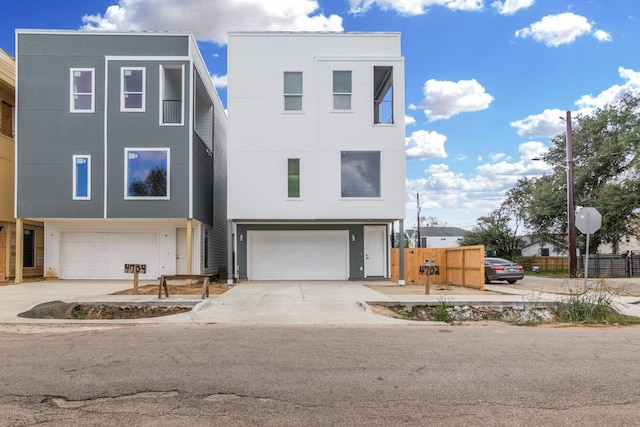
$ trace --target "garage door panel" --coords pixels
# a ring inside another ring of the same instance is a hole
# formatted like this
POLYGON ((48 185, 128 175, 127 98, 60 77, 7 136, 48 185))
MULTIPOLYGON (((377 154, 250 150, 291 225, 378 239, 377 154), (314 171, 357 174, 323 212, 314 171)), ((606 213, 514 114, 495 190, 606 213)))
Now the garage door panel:
POLYGON ((147 273, 140 277, 144 279, 153 279, 157 277, 158 267, 158 240, 156 232, 62 232, 60 246, 60 278, 67 279, 132 279, 132 274, 124 273, 124 264, 130 263, 147 264, 147 273))
POLYGON ((327 231, 311 230, 282 230, 278 231, 256 230, 248 232, 248 275, 250 279, 257 280, 346 280, 348 276, 348 232, 343 230, 331 230, 327 231))

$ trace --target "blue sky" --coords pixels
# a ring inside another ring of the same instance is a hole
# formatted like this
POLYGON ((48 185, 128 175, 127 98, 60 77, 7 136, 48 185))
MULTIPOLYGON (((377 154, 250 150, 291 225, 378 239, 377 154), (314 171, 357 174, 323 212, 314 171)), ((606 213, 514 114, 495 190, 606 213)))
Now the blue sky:
POLYGON ((213 0, 66 0, 62 2, 34 0, 5 4, 0 22, 0 47, 13 55, 15 48, 14 29, 88 29, 162 31, 166 30, 193 31, 221 98, 226 106, 226 32, 231 31, 393 31, 402 33, 402 53, 405 58, 407 177, 406 193, 407 217, 405 228, 416 225, 416 196, 419 192, 423 217, 435 217, 443 224, 471 229, 479 216, 488 214, 500 204, 506 191, 521 177, 543 175, 549 168, 530 159, 544 153, 551 137, 564 132, 566 124, 559 118, 569 109, 575 117, 614 101, 626 92, 640 93, 640 2, 636 0, 213 0))

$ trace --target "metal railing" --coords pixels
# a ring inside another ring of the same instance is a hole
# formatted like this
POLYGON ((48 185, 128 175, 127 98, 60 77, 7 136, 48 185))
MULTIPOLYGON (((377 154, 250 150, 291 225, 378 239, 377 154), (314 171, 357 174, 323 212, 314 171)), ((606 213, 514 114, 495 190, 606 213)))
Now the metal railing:
POLYGON ((394 124, 393 109, 393 101, 378 100, 374 100, 374 124, 394 124))
POLYGON ((182 100, 163 100, 163 123, 182 123, 182 100))

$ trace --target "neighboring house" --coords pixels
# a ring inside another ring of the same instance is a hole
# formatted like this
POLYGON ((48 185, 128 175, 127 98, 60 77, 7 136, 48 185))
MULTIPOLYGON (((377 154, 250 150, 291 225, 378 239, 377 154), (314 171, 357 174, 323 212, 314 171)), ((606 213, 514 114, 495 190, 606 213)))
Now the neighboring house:
POLYGON ((146 272, 141 278, 154 279, 163 274, 189 273, 214 275, 227 265, 226 174, 226 115, 192 35, 188 33, 134 33, 17 30, 16 34, 17 86, 17 216, 21 219, 38 219, 45 223, 45 276, 66 279, 130 279, 132 275, 124 272, 124 264, 146 264, 146 272))
MULTIPOLYGON (((420 243, 419 247, 424 248, 447 248, 459 246, 459 240, 463 237, 466 230, 456 227, 435 226, 433 227, 420 227, 420 243)), ((408 229, 405 235, 410 243, 410 247, 417 247, 418 234, 416 229, 408 229)))
POLYGON ((14 141, 15 119, 15 59, 0 48, 0 281, 12 279, 20 283, 24 277, 41 277, 43 273, 44 247, 44 228, 42 222, 32 221, 16 221, 14 214, 15 170, 15 145, 14 141), (23 234, 23 239, 16 239, 16 233, 23 234))
POLYGON ((258 33, 230 33, 228 37, 229 187, 228 216, 235 239, 235 276, 241 279, 339 280, 389 276, 389 260, 391 225, 405 217, 405 173, 404 66, 399 33, 258 33))
POLYGON ((567 250, 559 251, 554 249, 553 245, 547 244, 543 244, 534 239, 530 236, 522 236, 523 246, 520 254, 524 257, 549 256, 567 256, 567 250))

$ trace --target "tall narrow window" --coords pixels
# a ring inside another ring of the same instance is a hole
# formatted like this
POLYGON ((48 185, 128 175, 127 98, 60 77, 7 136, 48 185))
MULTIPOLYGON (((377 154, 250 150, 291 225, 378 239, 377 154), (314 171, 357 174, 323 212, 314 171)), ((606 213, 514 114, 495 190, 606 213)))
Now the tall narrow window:
POLYGON ((351 110, 352 80, 351 71, 333 71, 333 108, 337 110, 351 110))
POLYGON ((121 111, 145 111, 145 98, 144 94, 145 84, 145 68, 122 68, 121 83, 121 111))
POLYGON ((393 67, 389 66, 374 66, 374 86, 373 90, 374 106, 374 124, 393 124, 394 122, 393 107, 393 67))
POLYGON ((73 155, 73 200, 91 200, 91 155, 73 155))
POLYGON ((25 228, 23 231, 23 268, 32 268, 36 267, 36 234, 35 230, 25 228))
POLYGON ((161 96, 161 125, 182 125, 184 120, 183 103, 184 81, 184 66, 164 66, 160 65, 161 75, 161 86, 160 90, 161 96))
POLYGON ((302 95, 303 91, 302 78, 302 72, 284 72, 284 105, 286 111, 297 111, 302 110, 302 95))
POLYGON ((71 88, 70 89, 71 93, 70 112, 83 112, 90 113, 95 111, 95 98, 94 94, 95 86, 95 78, 93 69, 72 68, 70 71, 71 88))
POLYGON ((341 196, 346 198, 355 197, 381 197, 381 167, 380 152, 356 151, 345 151, 341 153, 341 196))
POLYGON ((288 161, 288 198, 300 198, 300 159, 296 158, 289 158, 288 161))

